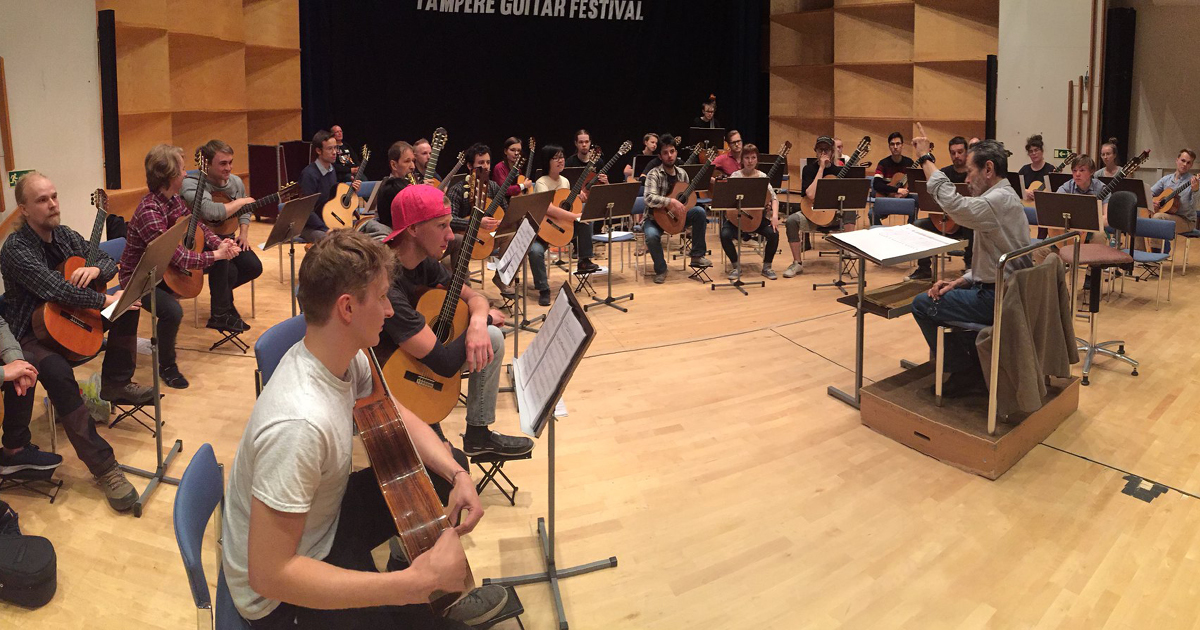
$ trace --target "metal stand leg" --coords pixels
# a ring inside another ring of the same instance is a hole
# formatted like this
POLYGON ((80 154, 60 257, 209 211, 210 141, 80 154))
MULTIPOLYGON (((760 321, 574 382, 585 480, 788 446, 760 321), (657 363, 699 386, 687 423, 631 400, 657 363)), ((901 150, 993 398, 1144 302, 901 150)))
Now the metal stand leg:
POLYGON ((851 395, 840 389, 833 386, 827 387, 827 393, 831 396, 840 400, 856 408, 860 408, 862 381, 863 383, 863 364, 865 321, 864 298, 866 285, 865 280, 866 258, 859 257, 858 290, 856 321, 856 361, 854 394, 851 395))
MULTIPOLYGON (((583 307, 585 311, 597 305, 604 305, 609 306, 623 312, 628 312, 628 309, 615 304, 626 299, 633 301, 634 296, 633 292, 619 296, 613 296, 612 291, 612 278, 614 271, 612 263, 612 248, 613 228, 609 228, 606 249, 608 261, 607 296, 602 299, 592 296, 594 303, 585 305, 583 307)), ((607 221, 611 227, 612 221, 612 215, 613 203, 607 204, 607 221)))
POLYGON ((296 317, 297 313, 296 282, 296 273, 294 241, 294 237, 289 239, 290 278, 290 289, 291 309, 292 317, 296 317))
POLYGON ((742 209, 742 195, 736 196, 737 206, 737 217, 736 226, 737 230, 736 241, 736 250, 738 255, 738 259, 734 261, 734 269, 738 278, 728 283, 718 284, 713 284, 709 287, 714 291, 719 287, 731 287, 736 289, 741 292, 744 296, 748 296, 748 292, 742 287, 758 285, 761 288, 765 288, 765 281, 749 282, 743 282, 741 278, 741 272, 740 265, 742 258, 742 230, 740 220, 742 216, 748 216, 742 209))
MULTIPOLYGON (((828 283, 813 283, 813 290, 817 290, 818 288, 835 287, 845 295, 849 294, 845 288, 846 283, 844 279, 845 265, 845 259, 844 250, 839 248, 838 253, 838 275, 836 280, 828 283)), ((840 198, 839 200, 838 217, 844 220, 844 210, 842 206, 844 200, 840 198)), ((862 265, 860 260, 860 265, 859 278, 861 284, 862 272, 862 265)))
POLYGON ((562 579, 617 566, 617 559, 615 555, 606 559, 563 569, 557 567, 554 545, 555 503, 555 426, 558 419, 551 417, 549 422, 548 449, 549 482, 548 511, 547 517, 538 519, 538 534, 541 545, 546 571, 542 573, 495 579, 483 579, 483 585, 498 584, 506 587, 543 582, 549 582, 555 604, 559 630, 568 630, 568 624, 558 582, 562 579))

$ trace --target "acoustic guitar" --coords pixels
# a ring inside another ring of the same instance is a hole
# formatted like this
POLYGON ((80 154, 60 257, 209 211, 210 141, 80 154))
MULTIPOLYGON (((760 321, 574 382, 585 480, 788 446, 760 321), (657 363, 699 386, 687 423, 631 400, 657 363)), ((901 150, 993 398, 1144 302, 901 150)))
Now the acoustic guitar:
POLYGON ((351 183, 339 183, 333 197, 324 204, 322 211, 322 217, 328 229, 333 230, 352 228, 358 218, 359 210, 364 203, 362 199, 353 188, 353 183, 362 181, 360 176, 364 173, 370 154, 368 147, 364 145, 362 151, 362 156, 357 173, 351 183))
MULTIPOLYGON (((1059 173, 1070 164, 1074 163, 1078 156, 1077 152, 1071 152, 1058 166, 1051 171, 1053 173, 1059 173)), ((1043 181, 1039 180, 1030 183, 1026 190, 1030 192, 1035 192, 1043 189, 1045 185, 1043 181)), ((1025 200, 1023 196, 1022 200, 1025 206, 1030 207, 1034 207, 1034 202, 1025 200)))
MULTIPOLYGON (((554 192, 551 204, 567 212, 577 215, 581 213, 581 207, 577 209, 578 197, 593 171, 600 156, 600 149, 595 146, 589 151, 588 159, 584 170, 569 189, 559 189, 554 192)), ((538 234, 539 238, 556 247, 564 247, 570 242, 574 234, 574 219, 568 222, 561 219, 555 219, 548 214, 543 217, 538 234)))
MULTIPOLYGON (((702 155, 705 155, 705 142, 698 142, 693 148, 691 155, 683 162, 683 165, 689 165, 697 163, 702 155)), ((713 158, 715 160, 715 154, 713 158)))
POLYGON ((1175 189, 1166 188, 1158 195, 1154 197, 1154 201, 1159 203, 1158 208, 1152 211, 1173 214, 1177 211, 1177 198, 1192 187, 1192 179, 1190 175, 1185 181, 1175 189))
MULTIPOLYGON (((426 423, 435 424, 446 418, 456 405, 461 389, 461 376, 458 370, 448 378, 442 376, 402 349, 397 349, 387 361, 382 370, 383 379, 399 400, 404 400, 407 407, 426 423)), ((466 333, 469 317, 467 306, 460 296, 463 287, 470 273, 471 256, 459 256, 448 289, 429 289, 419 298, 416 308, 424 317, 437 339, 437 343, 444 345, 466 333)), ((487 174, 480 171, 472 171, 467 179, 465 190, 473 209, 464 238, 464 245, 475 242, 484 212, 488 189, 487 174)))
MULTIPOLYGON (((494 218, 498 221, 502 221, 504 217, 504 209, 500 204, 501 200, 505 197, 507 188, 515 182, 525 157, 521 157, 514 168, 510 169, 509 174, 499 188, 497 194, 490 201, 484 211, 484 216, 494 218)), ((479 232, 475 239, 470 258, 474 260, 483 260, 490 256, 494 250, 495 244, 495 231, 491 232, 479 232)), ((462 247, 467 247, 468 240, 464 239, 462 247)), ((485 191, 487 186, 485 181, 485 191)))
MULTIPOLYGON (((288 182, 276 192, 245 205, 232 215, 221 221, 205 221, 216 235, 225 236, 232 235, 238 228, 239 218, 244 215, 257 212, 261 208, 293 200, 300 196, 301 190, 298 184, 294 182, 288 182)), ((233 201, 228 195, 221 191, 214 190, 211 194, 212 201, 219 203, 229 203, 233 201)))
MULTIPOLYGON (((526 183, 532 181, 532 176, 533 156, 535 155, 536 145, 534 136, 529 138, 528 158, 525 163, 525 173, 517 178, 516 184, 523 189, 526 183)), ((521 194, 532 194, 532 187, 528 190, 522 190, 521 194)))
MULTIPOLYGON (((80 361, 94 356, 100 351, 103 341, 103 320, 100 310, 64 306, 46 301, 32 313, 32 329, 38 340, 71 361, 80 361)), ((67 281, 79 268, 96 266, 100 241, 107 214, 107 194, 103 189, 96 189, 91 196, 91 203, 96 207, 97 213, 88 245, 86 258, 72 255, 57 267, 67 281)), ((89 287, 102 294, 106 291, 104 283, 97 278, 89 287)))
POLYGON ((1137 170, 1148 158, 1151 151, 1147 149, 1124 165, 1096 195, 1096 197, 1102 201, 1106 199, 1113 191, 1119 182, 1126 178, 1137 170))
MULTIPOLYGON (((395 524, 400 546, 410 563, 434 546, 444 531, 453 527, 443 508, 426 469, 403 422, 373 350, 368 350, 373 386, 371 394, 356 401, 353 413, 354 421, 385 501, 395 524)), ((474 580, 468 565, 466 579, 459 593, 434 593, 429 604, 438 617, 465 592, 474 589, 474 580)), ((398 398, 403 394, 396 392, 398 398)))
MULTIPOLYGON (((198 150, 195 158, 199 174, 197 187, 187 219, 189 223, 181 244, 186 249, 198 254, 204 251, 205 241, 204 226, 199 220, 199 209, 208 184, 207 171, 208 162, 198 150)), ((163 280, 172 291, 181 298, 188 299, 198 296, 204 285, 204 269, 182 269, 170 264, 163 274, 163 280)), ((175 222, 183 219, 182 215, 175 222)))
MULTIPOLYGON (((765 213, 771 206, 771 194, 769 189, 762 208, 754 207, 750 209, 743 208, 742 216, 738 216, 737 208, 725 211, 725 218, 732 223, 740 224, 740 228, 743 233, 749 233, 758 230, 762 221, 765 213)), ((791 141, 785 141, 778 155, 766 175, 768 180, 772 180, 786 162, 786 158, 792 146, 791 141)))
POLYGON ((696 205, 698 197, 696 191, 699 183, 707 178, 712 169, 716 153, 715 149, 708 149, 706 153, 706 163, 689 183, 677 182, 666 196, 671 197, 680 202, 683 206, 682 210, 678 211, 671 210, 669 205, 651 209, 651 213, 654 220, 665 233, 672 234, 680 234, 686 225, 687 212, 696 205))
POLYGON ((444 179, 440 180, 433 178, 426 179, 423 183, 434 186, 443 192, 447 190, 454 177, 455 177, 465 164, 465 151, 460 151, 457 157, 456 163, 448 175, 444 179))
MULTIPOLYGON (((838 211, 834 209, 824 210, 816 210, 813 206, 813 200, 806 194, 801 199, 801 211, 812 225, 820 227, 830 227, 838 220, 838 211)), ((850 169, 858 164, 861 159, 869 153, 871 142, 870 136, 864 136, 854 151, 835 175, 825 175, 822 179, 843 179, 850 173, 850 169)))
POLYGON ((448 139, 447 131, 442 127, 438 127, 435 131, 431 143, 431 154, 423 175, 423 181, 428 182, 434 181, 437 176, 437 166, 440 154, 444 147, 448 139))

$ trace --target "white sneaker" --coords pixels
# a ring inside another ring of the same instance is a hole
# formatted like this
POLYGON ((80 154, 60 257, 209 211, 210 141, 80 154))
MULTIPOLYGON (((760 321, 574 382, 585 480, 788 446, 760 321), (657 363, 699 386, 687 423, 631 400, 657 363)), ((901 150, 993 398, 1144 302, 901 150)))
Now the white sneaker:
POLYGON ((783 272, 782 276, 785 278, 791 278, 802 273, 802 265, 798 262, 794 262, 783 272))
POLYGON ((727 276, 728 280, 733 281, 740 279, 740 274, 739 269, 735 268, 731 270, 727 276))

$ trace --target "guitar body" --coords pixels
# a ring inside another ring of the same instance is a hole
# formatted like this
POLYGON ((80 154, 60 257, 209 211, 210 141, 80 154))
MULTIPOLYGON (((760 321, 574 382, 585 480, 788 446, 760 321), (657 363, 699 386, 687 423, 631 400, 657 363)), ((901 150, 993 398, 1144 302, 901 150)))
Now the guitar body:
POLYGON ((433 186, 440 189, 442 181, 436 178, 425 178, 420 183, 433 186))
MULTIPOLYGON (((813 200, 807 196, 801 197, 801 211, 811 224, 818 227, 830 227, 838 220, 838 211, 834 209, 818 210, 813 208, 813 200)), ((837 175, 827 175, 821 179, 838 179, 837 175)))
MULTIPOLYGON (((1036 181, 1031 183, 1026 190, 1030 192, 1036 192, 1041 190, 1045 187, 1042 181, 1036 181)), ((1022 200, 1024 206, 1032 208, 1035 207, 1035 202, 1026 200, 1025 200, 1023 195, 1022 200)))
MULTIPOLYGON (((682 211, 676 212, 668 210, 666 206, 652 209, 652 217, 662 230, 669 234, 680 234, 686 226, 686 216, 689 209, 695 206, 698 195, 693 191, 683 203, 684 207, 682 211)), ((675 198, 687 190, 688 184, 678 181, 666 197, 675 198)))
POLYGON ((745 233, 752 232, 758 230, 763 220, 765 208, 765 204, 760 207, 743 207, 742 211, 744 214, 739 216, 737 209, 725 210, 725 219, 732 223, 739 226, 741 231, 745 233))
POLYGON ((1167 188, 1154 198, 1153 202, 1161 202, 1162 205, 1156 210, 1151 210, 1158 212, 1172 214, 1175 212, 1177 205, 1176 201, 1177 197, 1175 193, 1174 189, 1167 188))
MULTIPOLYGON (((236 214, 221 221, 215 222, 207 222, 212 231, 219 236, 228 236, 233 234, 238 230, 239 218, 236 214)), ((213 190, 212 193, 212 200, 217 203, 228 203, 232 201, 225 193, 213 190)))
MULTIPOLYGON (((68 359, 74 361, 80 361, 94 356, 100 351, 103 340, 103 320, 99 310, 67 307, 47 301, 33 312, 32 325, 35 336, 41 341, 68 359)), ((58 268, 68 280, 75 271, 86 266, 84 257, 72 256, 62 263, 58 268)), ((101 283, 97 279, 93 287, 101 283)))
MULTIPOLYGON (((461 375, 457 372, 450 377, 443 377, 399 348, 382 367, 383 377, 394 396, 426 423, 435 424, 446 418, 457 404, 461 387, 461 375)), ((431 329, 436 329, 436 324, 448 292, 443 289, 430 289, 424 293, 418 301, 416 308, 425 318, 431 329)), ((460 299, 454 313, 452 331, 448 339, 453 340, 466 332, 469 320, 468 306, 460 299)))
MULTIPOLYGON (((480 231, 476 238, 476 242, 471 251, 471 260, 483 260, 492 255, 495 247, 495 233, 480 231)), ((493 216, 497 221, 502 221, 504 217, 504 211, 503 207, 497 207, 493 216)))
MULTIPOLYGON (((181 298, 188 299, 198 296, 204 285, 204 271, 200 269, 178 269, 174 266, 169 266, 162 276, 171 291, 181 298)), ((198 222, 194 230, 192 252, 203 253, 205 241, 203 230, 198 222)), ((177 219, 177 221, 188 220, 186 215, 177 219)))
POLYGON ((345 229, 354 227, 358 211, 362 204, 362 200, 348 183, 339 183, 336 189, 336 194, 323 206, 322 217, 327 227, 331 230, 345 229))
MULTIPOLYGON (((900 172, 902 173, 896 173, 889 181, 889 185, 899 188, 907 188, 907 173, 900 172)), ((898 193, 890 193, 888 197, 898 198, 902 196, 898 193)))
MULTIPOLYGON (((552 218, 548 215, 543 218, 537 235, 553 247, 564 247, 568 245, 574 236, 574 221, 566 222, 561 219, 552 218)), ((568 207, 563 207, 571 191, 567 189, 560 189, 554 192, 552 204, 553 205, 578 216, 582 211, 583 203, 577 195, 568 207)))
POLYGON ((929 217, 935 229, 944 234, 950 234, 956 232, 959 227, 951 218, 944 214, 931 214, 929 217))

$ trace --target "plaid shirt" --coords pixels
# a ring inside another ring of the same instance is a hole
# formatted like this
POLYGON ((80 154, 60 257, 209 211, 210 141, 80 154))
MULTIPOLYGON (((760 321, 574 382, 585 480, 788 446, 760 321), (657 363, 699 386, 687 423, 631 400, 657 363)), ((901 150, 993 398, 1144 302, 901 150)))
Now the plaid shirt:
MULTIPOLYGON (((147 194, 140 202, 127 226, 127 243, 120 262, 120 286, 127 286, 130 276, 140 261, 148 244, 172 226, 178 220, 186 220, 190 210, 184 205, 180 196, 176 195, 168 199, 156 191, 147 194)), ((182 243, 178 246, 171 260, 171 265, 179 269, 206 269, 215 262, 213 251, 220 246, 221 240, 202 222, 197 222, 202 229, 205 241, 205 251, 197 253, 184 247, 182 243)))
MULTIPOLYGON (((649 208, 660 208, 666 206, 669 202, 669 194, 673 186, 669 180, 664 166, 660 164, 647 173, 644 189, 644 195, 645 205, 649 208)), ((690 179, 686 171, 676 164, 675 169, 676 183, 689 183, 690 179)))
MULTIPOLYGON (((104 295, 92 289, 76 287, 68 282, 61 273, 49 266, 50 252, 61 262, 72 256, 87 257, 88 243, 73 229, 61 225, 52 231, 50 243, 44 242, 27 223, 8 237, 0 253, 0 270, 5 286, 5 318, 17 340, 30 331, 32 313, 46 301, 69 307, 99 309, 104 305, 104 295)), ((97 279, 106 283, 118 273, 116 263, 102 251, 97 251, 95 265, 101 271, 97 279)))

